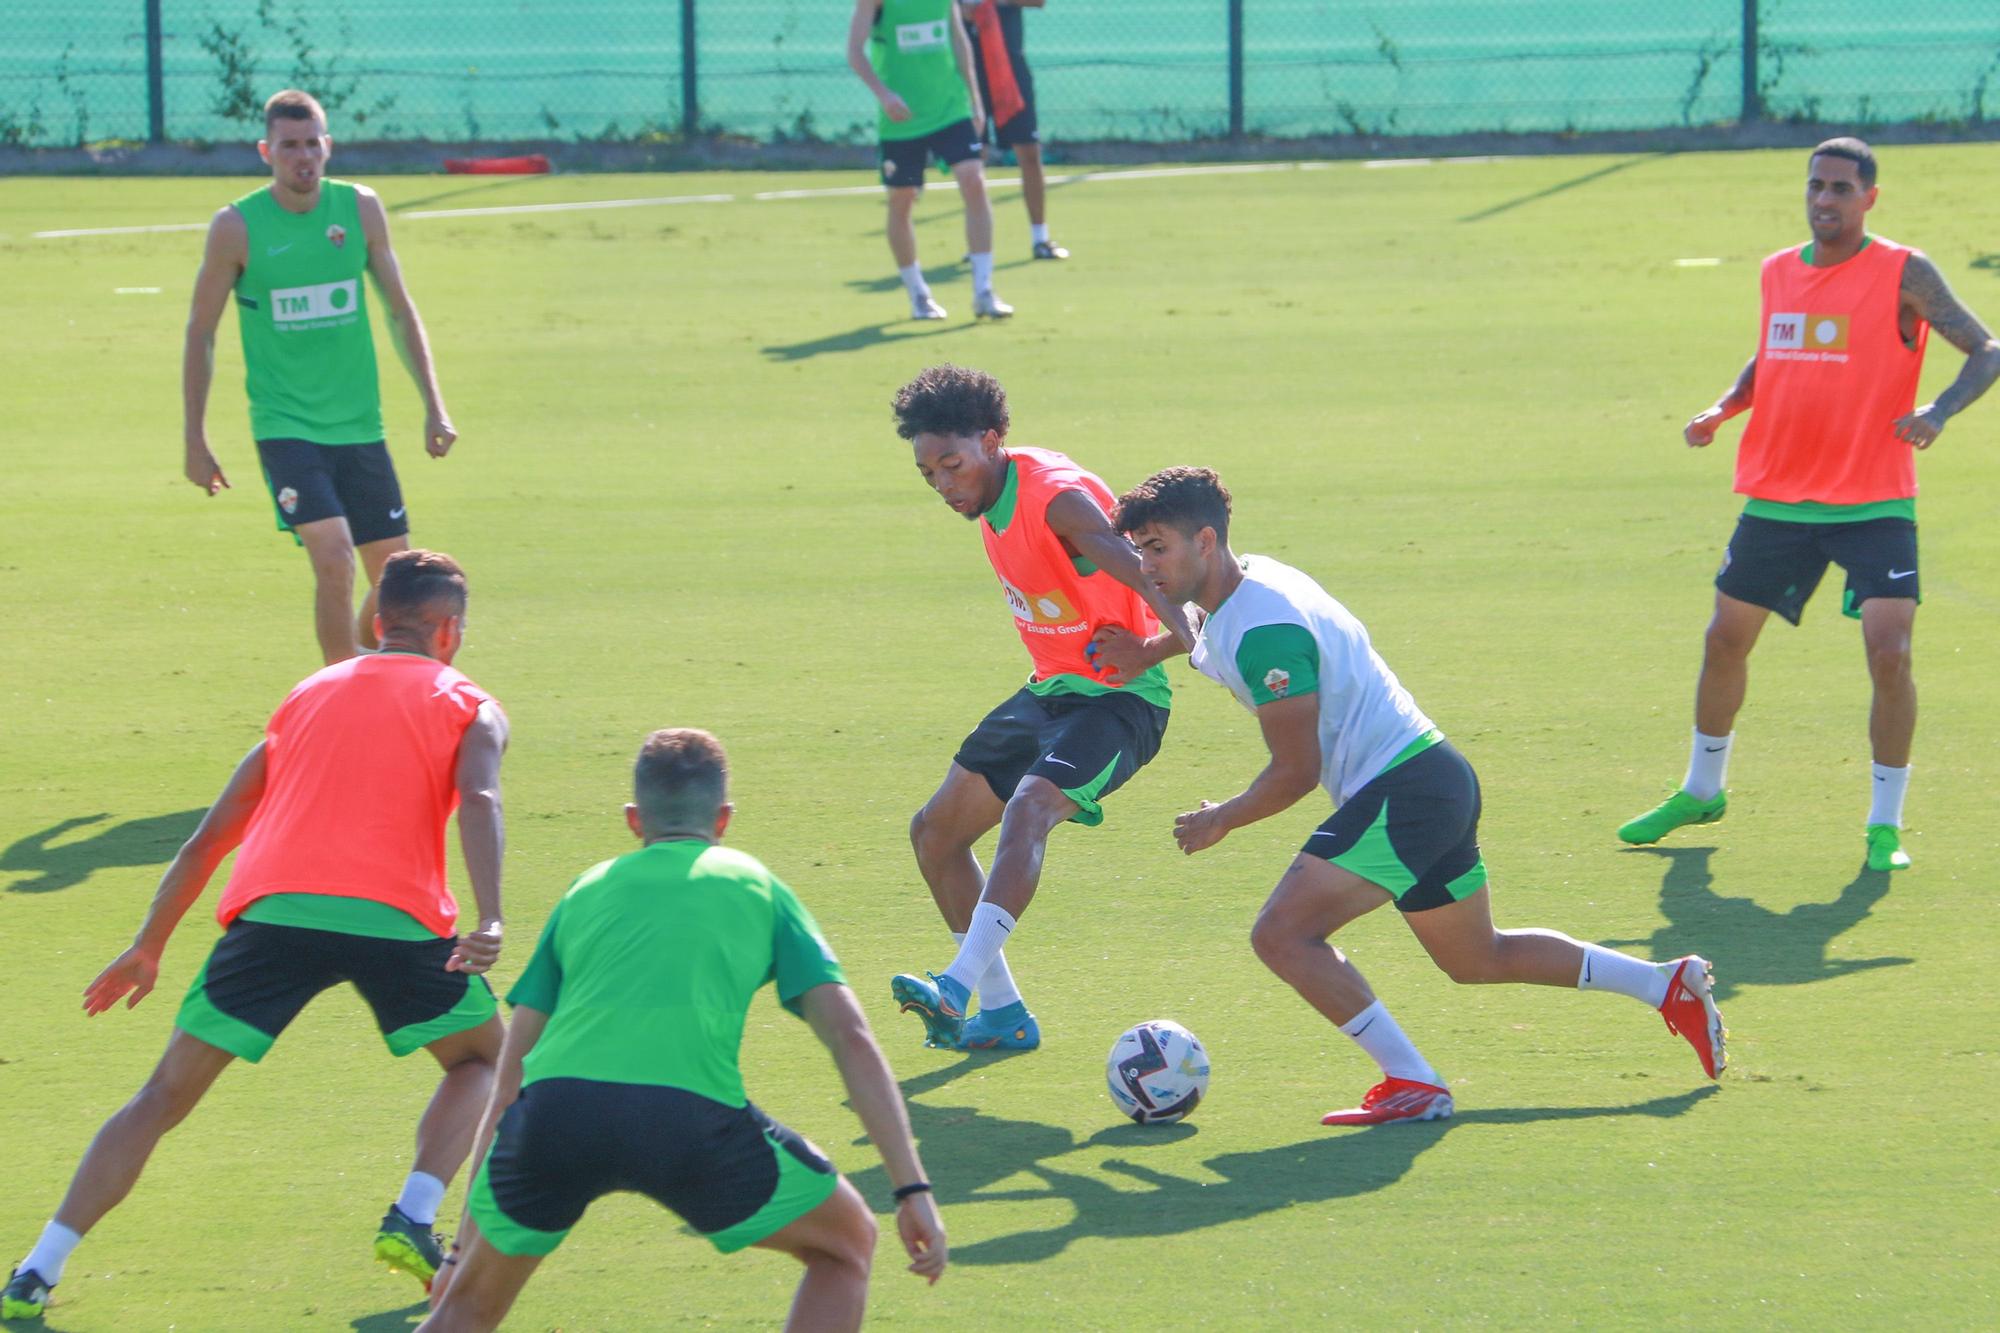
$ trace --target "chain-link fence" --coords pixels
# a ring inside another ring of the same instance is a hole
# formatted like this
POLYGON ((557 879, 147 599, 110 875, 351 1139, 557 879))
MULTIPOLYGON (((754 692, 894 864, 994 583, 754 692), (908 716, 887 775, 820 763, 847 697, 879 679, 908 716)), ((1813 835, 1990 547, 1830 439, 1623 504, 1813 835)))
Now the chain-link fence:
MULTIPOLYGON (((1753 119, 1976 125, 2000 116, 2000 0, 1150 0, 1052 0, 1024 17, 1045 138, 1174 141, 1235 135, 1437 135, 1487 131, 1581 131, 1710 125, 1753 119)), ((257 137, 260 100, 283 85, 306 86, 327 103, 335 132, 348 140, 624 139, 701 130, 771 140, 867 141, 874 132, 874 103, 844 64, 847 0, 0 0, 0 143, 58 145, 117 139, 238 140, 257 137)))

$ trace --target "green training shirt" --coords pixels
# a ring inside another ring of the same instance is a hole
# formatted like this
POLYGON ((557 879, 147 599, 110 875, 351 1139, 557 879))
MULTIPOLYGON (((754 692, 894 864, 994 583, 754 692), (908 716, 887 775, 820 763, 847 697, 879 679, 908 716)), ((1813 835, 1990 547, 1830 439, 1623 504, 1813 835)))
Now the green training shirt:
POLYGON ((362 278, 369 257, 353 183, 322 180, 319 200, 311 213, 293 214, 281 207, 268 186, 233 202, 248 228, 245 267, 235 286, 253 437, 258 440, 293 439, 328 445, 375 443, 384 439, 376 361, 362 278))
POLYGON ((592 868, 578 878, 549 917, 527 968, 508 996, 509 1003, 549 1014, 547 1029, 524 1060, 524 1085, 556 1076, 680 1088, 736 1108, 747 1102, 737 1059, 750 1000, 766 982, 775 982, 779 1000, 796 1015, 800 996, 817 985, 846 983, 841 967, 806 909, 788 888, 753 857, 692 838, 661 841, 592 868))
POLYGON ((885 141, 917 139, 971 116, 970 94, 952 48, 949 28, 956 20, 956 0, 882 0, 871 34, 869 60, 879 79, 908 105, 912 118, 900 123, 890 120, 885 109, 878 117, 878 137, 885 141))

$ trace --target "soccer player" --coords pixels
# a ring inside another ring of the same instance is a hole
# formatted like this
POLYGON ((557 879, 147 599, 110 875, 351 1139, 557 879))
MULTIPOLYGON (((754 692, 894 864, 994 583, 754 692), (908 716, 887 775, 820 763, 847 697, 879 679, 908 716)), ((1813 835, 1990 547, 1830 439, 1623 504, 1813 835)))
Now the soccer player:
POLYGON ((384 439, 375 354, 362 275, 366 271, 383 301, 396 348, 424 399, 426 451, 442 459, 457 438, 438 385, 424 328, 390 244, 386 211, 376 193, 364 186, 323 177, 332 145, 321 105, 308 93, 286 89, 267 101, 260 152, 272 169, 272 181, 216 212, 194 288, 183 354, 185 476, 212 497, 230 485, 208 442, 205 426, 216 330, 232 294, 238 309, 253 436, 282 529, 307 551, 315 580, 314 617, 320 649, 328 665, 376 646, 372 627, 380 572, 390 555, 409 547, 407 510, 384 439), (369 587, 357 618, 353 597, 357 553, 369 587))
MULTIPOLYGON (((1481 790, 1472 768, 1419 708, 1375 651, 1362 624, 1306 574, 1263 556, 1236 557, 1229 546, 1230 496, 1212 469, 1177 467, 1156 474, 1120 498, 1116 524, 1136 542, 1145 574, 1167 599, 1195 604, 1205 615, 1191 665, 1222 684, 1256 716, 1270 755, 1266 766, 1238 796, 1178 816, 1173 835, 1186 855, 1211 847, 1234 829, 1277 815, 1322 784, 1336 810, 1306 841, 1258 914, 1250 939, 1259 959, 1376 1061, 1384 1075, 1356 1107, 1330 1112, 1321 1123, 1347 1125, 1434 1119, 1452 1114, 1452 1093, 1329 936, 1355 919, 1391 901, 1437 965, 1457 983, 1524 983, 1612 991, 1644 1001, 1692 1045, 1709 1077, 1719 1076, 1725 1062, 1722 1020, 1710 994, 1709 964, 1693 955, 1659 965, 1542 929, 1495 930, 1486 873, 1477 842, 1481 790)), ((1129 670, 1159 661, 1164 645, 1139 643, 1121 629, 1099 630, 1100 657, 1129 670)))
POLYGON ((1032 258, 1036 260, 1065 260, 1070 252, 1052 242, 1046 217, 1046 188, 1032 73, 1024 52, 1024 7, 1043 8, 1047 0, 980 0, 965 6, 981 94, 991 141, 1001 148, 1013 150, 1021 172, 1022 196, 1031 226, 1032 258))
POLYGON ((926 370, 896 394, 897 433, 912 443, 917 470, 954 512, 976 524, 1034 669, 1028 683, 990 712, 961 744, 940 787, 912 821, 911 836, 919 868, 960 948, 943 974, 896 976, 891 991, 903 1009, 921 1015, 929 1045, 1022 1050, 1040 1045, 1039 1026, 1021 998, 1002 949, 1037 889, 1048 836, 1065 820, 1092 827, 1102 822, 1102 801, 1155 756, 1167 725, 1172 692, 1158 664, 1128 673, 1103 670, 1087 648, 1093 632, 1113 625, 1169 654, 1195 641, 1179 609, 1142 576, 1138 556, 1109 521, 1113 492, 1061 453, 1006 444, 1010 421, 1004 389, 988 374, 946 364, 926 370), (984 875, 971 848, 996 823, 1001 828, 990 875, 984 875), (972 993, 980 994, 981 1011, 968 1022, 972 993))
POLYGON ((167 941, 225 856, 238 853, 216 913, 225 930, 186 994, 163 1057, 139 1093, 105 1123, 84 1155, 62 1204, 5 1288, 0 1318, 37 1317, 81 1237, 129 1193, 160 1138, 184 1119, 233 1059, 257 1063, 312 997, 345 980, 369 1003, 392 1055, 428 1050, 445 1073, 417 1127, 415 1165, 374 1239, 375 1257, 428 1283, 443 1255, 431 1227, 448 1182, 465 1159, 491 1088, 503 1030, 485 974, 500 954, 502 829, 499 775, 508 724, 496 701, 450 665, 463 641, 468 588, 460 566, 441 553, 410 549, 391 556, 383 567, 376 617, 382 649, 322 669, 292 690, 163 876, 137 938, 86 989, 83 1008, 95 1016, 124 998, 128 1010, 154 990, 167 941), (445 832, 453 807, 480 920, 478 930, 457 936, 458 908, 445 880, 445 832))
POLYGON ((426 1330, 491 1330, 502 1320, 543 1258, 558 1246, 597 1196, 633 1189, 668 1207, 725 1254, 756 1245, 790 1254, 805 1265, 788 1326, 853 1330, 861 1325, 876 1234, 867 1204, 814 1145, 748 1102, 737 1058, 748 1006, 768 980, 785 1008, 806 1020, 832 1055, 850 1100, 893 1180, 899 1231, 914 1272, 934 1282, 947 1264, 946 1236, 915 1148, 900 1091, 829 946, 793 892, 753 857, 720 846, 731 819, 725 750, 706 731, 668 728, 648 737, 637 759, 626 823, 643 848, 586 870, 552 911, 526 970, 508 997, 514 1009, 491 1109, 481 1127, 483 1162, 468 1198, 468 1216, 426 1330))
POLYGON ((913 213, 929 158, 937 158, 955 178, 964 206, 965 240, 973 278, 975 317, 1002 319, 1015 312, 993 292, 993 218, 982 166, 984 116, 978 99, 969 40, 956 17, 956 0, 856 0, 848 34, 847 63, 879 101, 880 177, 887 190, 887 239, 917 320, 942 320, 948 315, 930 291, 919 263, 913 213))
POLYGON ((1796 626, 1830 561, 1847 572, 1843 612, 1859 620, 1873 689, 1871 802, 1864 832, 1868 868, 1891 872, 1911 865, 1900 839, 1917 707, 1910 645, 1919 592, 1914 451, 1930 447, 1949 420, 1970 405, 2000 376, 2000 343, 1952 293, 1935 264, 1922 253, 1866 231, 1866 216, 1878 197, 1873 150, 1856 138, 1835 138, 1817 145, 1810 157, 1805 199, 1811 241, 1771 255, 1763 262, 1760 346, 1729 391, 1685 425, 1684 441, 1697 449, 1711 443, 1721 422, 1755 407, 1739 445, 1734 489, 1748 499, 1724 554, 1697 687, 1689 764, 1682 785, 1661 804, 1618 828, 1625 843, 1653 844, 1676 828, 1723 818, 1734 721, 1746 695, 1748 657, 1771 611, 1796 626), (1968 357, 1954 382, 1930 404, 1914 407, 1924 348, 1932 328, 1968 357))

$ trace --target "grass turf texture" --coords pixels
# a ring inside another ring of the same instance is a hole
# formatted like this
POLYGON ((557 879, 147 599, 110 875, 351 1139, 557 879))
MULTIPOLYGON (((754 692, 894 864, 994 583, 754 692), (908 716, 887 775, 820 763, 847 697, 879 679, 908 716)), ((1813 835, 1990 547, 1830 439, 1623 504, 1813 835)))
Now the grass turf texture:
MULTIPOLYGON (((1924 696, 1905 875, 1862 873, 1867 677, 1834 574, 1796 633, 1774 623, 1756 656, 1726 822, 1630 851, 1611 832, 1678 780, 1711 575, 1732 522, 1731 427, 1707 454, 1681 447, 1679 425, 1727 384, 1754 346, 1758 258, 1803 236, 1798 152, 1230 174, 1057 189, 1051 211, 1072 263, 1029 266, 1017 199, 1001 192, 999 290, 1022 311, 1009 325, 972 327, 963 269, 934 278, 949 324, 905 324, 872 196, 752 203, 752 191, 855 184, 853 176, 380 181, 392 208, 733 192, 735 204, 400 222, 395 232, 463 439, 448 461, 420 457, 417 400, 383 344, 388 419, 418 539, 463 558, 475 589, 465 668, 510 708, 507 984, 570 876, 629 845, 617 815, 637 738, 658 724, 708 725, 730 744, 740 813, 730 836, 795 885, 831 935, 905 1084, 957 1260, 935 1290, 908 1279, 886 1225, 871 1307, 882 1326, 1121 1327, 1137 1302, 1194 1325, 1870 1324, 1994 1319, 1995 988, 1978 932, 1990 913, 2000 538, 1991 524, 2000 403, 1972 409, 1922 461, 1926 595, 1916 657, 1924 696), (886 999, 889 974, 950 957, 904 835, 962 735, 1025 671, 973 530, 926 492, 889 425, 887 398, 918 367, 947 358, 991 369, 1011 388, 1017 441, 1067 449, 1119 488, 1168 463, 1214 463, 1237 495, 1237 544, 1309 569, 1369 624, 1385 657, 1482 772, 1498 921, 1714 959, 1732 1032, 1730 1073, 1711 1092, 1686 1047, 1629 999, 1517 988, 1454 989, 1385 910, 1340 937, 1458 1095, 1450 1123, 1335 1132, 1316 1123, 1372 1081, 1366 1060, 1255 962, 1246 938, 1257 904, 1326 806, 1319 796, 1188 861, 1170 841, 1175 812, 1237 791, 1263 760, 1254 722, 1180 663, 1168 743, 1093 831, 1062 829, 1012 960, 1048 1037, 1041 1053, 999 1061, 928 1052, 886 999), (1124 1126, 1102 1090, 1103 1052, 1127 1024, 1158 1015, 1190 1025, 1215 1056, 1212 1096, 1185 1127, 1124 1126)), ((207 501, 179 479, 177 361, 198 233, 35 241, 34 229, 199 220, 246 181, 12 181, 0 201, 9 486, 0 497, 6 764, 0 768, 0 1105, 8 1146, 0 1261, 25 1253, 98 1123, 141 1083, 213 935, 211 889, 167 952, 160 990, 137 1011, 84 1020, 79 992, 135 929, 159 869, 287 688, 315 665, 304 559, 274 533, 246 431, 234 328, 221 332, 210 435, 236 489, 207 501)), ((434 1066, 388 1060, 359 1001, 342 991, 312 1006, 259 1069, 233 1069, 72 1260, 50 1328, 407 1328, 416 1286, 367 1262, 374 1220, 400 1183, 434 1066)), ((780 1318, 796 1268, 774 1255, 719 1259, 645 1202, 617 1197, 597 1206, 516 1306, 514 1328, 767 1327, 780 1318)), ((1875 225, 1930 252, 1975 310, 2000 318, 1992 241, 1965 197, 1990 153, 1983 147, 1890 149, 1875 225)), ((742 1053, 753 1097, 824 1145, 880 1208, 887 1184, 810 1033, 760 999, 742 1053)), ((955 196, 933 191, 918 226, 933 266, 960 252, 955 196)), ((1924 381, 1933 394, 1960 363, 1940 342, 1924 381)))

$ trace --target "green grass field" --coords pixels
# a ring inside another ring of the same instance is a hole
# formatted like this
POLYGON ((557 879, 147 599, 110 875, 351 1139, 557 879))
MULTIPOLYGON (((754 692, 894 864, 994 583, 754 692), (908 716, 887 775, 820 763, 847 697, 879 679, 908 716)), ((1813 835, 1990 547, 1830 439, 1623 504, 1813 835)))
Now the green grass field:
MULTIPOLYGON (((950 323, 906 324, 872 196, 756 201, 756 191, 864 184, 857 176, 382 180, 396 210, 724 193, 732 203, 399 221, 396 236, 463 439, 446 462, 419 456, 417 398, 385 351, 386 403, 417 539, 461 557, 475 589, 464 668, 509 707, 509 982, 569 878, 628 845, 618 812, 637 739, 656 725, 706 725, 732 747, 739 844, 796 886, 837 946, 904 1083, 956 1260, 934 1290, 906 1277, 885 1235, 871 1311, 881 1326, 962 1328, 1619 1326, 1990 1327, 2000 1318, 1996 993, 1992 963, 2000 402, 1957 420, 1923 462, 1922 716, 1909 818, 1915 869, 1890 880, 1861 871, 1868 692, 1857 630, 1824 590, 1799 631, 1768 630, 1739 729, 1730 819, 1651 850, 1622 849, 1610 831, 1679 779, 1710 578, 1733 519, 1730 428, 1707 454, 1681 447, 1679 425, 1729 383, 1754 345, 1758 258, 1801 237, 1802 156, 1789 152, 1289 170, 1074 184, 1052 195, 1069 265, 1030 265, 1018 201, 1002 190, 1000 291, 1021 310, 1011 325, 972 327, 963 268, 933 276, 950 323), (1452 986, 1386 911, 1342 940, 1458 1093, 1450 1123, 1331 1132, 1317 1118, 1373 1081, 1364 1058, 1256 963, 1246 937, 1256 906, 1325 806, 1318 796, 1190 861, 1171 842, 1174 813, 1236 792, 1264 757, 1253 721, 1179 662, 1176 718, 1161 756, 1111 802, 1104 828, 1062 830, 1010 957, 1049 1038, 1039 1054, 1000 1061, 929 1053, 887 1000, 888 975, 950 958, 905 835, 963 733, 1026 672, 974 532, 925 489, 889 425, 888 397, 915 369, 945 358, 993 370, 1011 389, 1016 441, 1066 449, 1120 488, 1172 462, 1217 465, 1236 494, 1236 544, 1307 568, 1369 624, 1385 657, 1482 772, 1497 916, 1669 956, 1698 948, 1716 961, 1733 1065, 1717 1089, 1651 1012, 1614 996, 1452 986), (1212 1095, 1188 1125, 1148 1131, 1120 1122, 1102 1088, 1103 1055, 1122 1027, 1155 1015, 1190 1025, 1215 1056, 1212 1095)), ((79 993, 136 928, 159 871, 288 687, 316 666, 304 559, 273 532, 248 437, 233 328, 223 330, 210 434, 236 489, 207 501, 179 478, 179 349, 198 233, 35 239, 41 229, 200 221, 247 181, 10 181, 0 197, 6 483, 0 496, 0 1125, 0 1263, 25 1254, 97 1125, 144 1079, 213 934, 211 889, 167 953, 159 991, 137 1010, 84 1019, 79 993)), ((233 1069, 71 1261, 50 1329, 407 1329, 417 1289, 368 1263, 373 1224, 401 1181, 433 1066, 388 1059, 358 998, 342 990, 313 1005, 260 1068, 233 1069)), ((516 1306, 518 1329, 748 1328, 778 1322, 795 1268, 768 1253, 721 1259, 648 1204, 620 1197, 597 1207, 516 1306)), ((2000 255, 1982 199, 1990 148, 1888 149, 1876 227, 1929 250, 1975 311, 2000 319, 2000 255)), ((886 1180, 810 1033, 762 998, 742 1053, 753 1098, 821 1143, 885 1209, 886 1180)), ((955 196, 933 191, 918 226, 933 264, 960 253, 955 196)), ((1938 343, 1924 382, 1935 393, 1960 362, 1938 343)))

